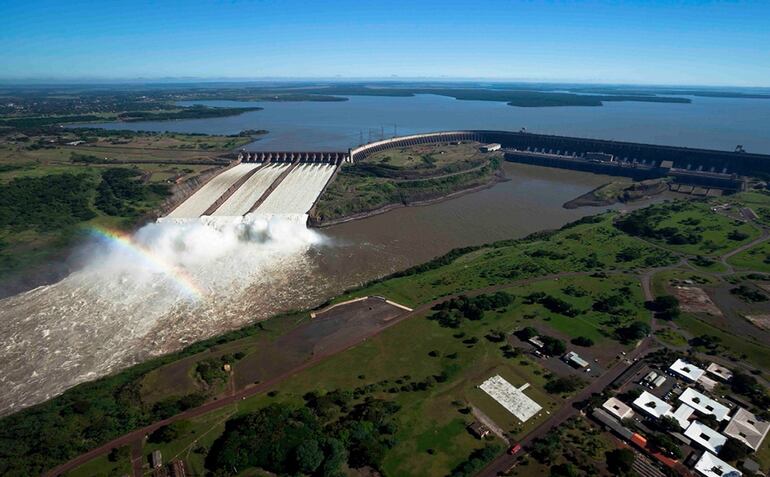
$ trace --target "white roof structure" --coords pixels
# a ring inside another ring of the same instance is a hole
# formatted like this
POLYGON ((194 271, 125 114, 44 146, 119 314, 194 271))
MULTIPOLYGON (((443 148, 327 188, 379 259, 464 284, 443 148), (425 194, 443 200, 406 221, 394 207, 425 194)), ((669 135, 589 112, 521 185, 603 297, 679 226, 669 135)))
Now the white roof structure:
POLYGON ((682 429, 686 429, 690 425, 689 418, 694 412, 694 409, 686 404, 681 404, 674 412, 670 412, 665 415, 671 417, 678 422, 682 429))
POLYGON ((733 375, 732 371, 725 367, 719 365, 715 363, 710 363, 706 370, 709 373, 724 381, 727 381, 731 379, 733 375))
POLYGON ((659 418, 664 415, 668 414, 671 410, 672 406, 659 398, 644 390, 641 395, 633 402, 634 406, 643 412, 655 418, 659 418))
POLYGON ((693 365, 681 359, 677 359, 670 367, 669 369, 673 372, 679 375, 689 381, 694 382, 698 380, 705 372, 704 370, 693 365))
POLYGON ((742 442, 755 451, 757 451, 770 430, 770 422, 764 421, 760 419, 752 413, 742 408, 739 408, 724 431, 725 435, 732 437, 742 442))
POLYGON ((496 375, 483 382, 479 387, 484 391, 521 421, 524 423, 540 411, 543 408, 521 391, 529 385, 522 386, 522 389, 518 389, 500 376, 496 375))
POLYGON ((740 477, 742 473, 709 452, 704 452, 704 453, 695 465, 695 470, 700 474, 706 477, 740 477))
POLYGON ((717 455, 727 440, 725 436, 698 421, 693 421, 684 433, 685 436, 691 439, 705 449, 717 455))
POLYGON ((619 420, 620 420, 632 417, 634 413, 631 407, 614 397, 610 397, 602 406, 604 409, 619 420))
POLYGON ((717 387, 719 383, 713 379, 704 374, 696 382, 701 385, 705 390, 709 391, 713 391, 717 387))
POLYGON ((713 415, 719 422, 728 418, 731 409, 705 395, 692 388, 687 388, 679 397, 678 399, 702 414, 707 415, 713 415))

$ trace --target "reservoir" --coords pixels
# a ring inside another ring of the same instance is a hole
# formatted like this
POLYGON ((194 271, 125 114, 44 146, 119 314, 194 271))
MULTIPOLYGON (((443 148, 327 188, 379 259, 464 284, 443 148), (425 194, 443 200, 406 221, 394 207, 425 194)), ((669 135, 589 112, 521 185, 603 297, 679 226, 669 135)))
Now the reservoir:
POLYGON ((691 104, 628 102, 606 102, 602 107, 513 107, 501 102, 481 101, 463 101, 437 95, 418 95, 413 97, 352 96, 344 102, 265 102, 197 101, 179 103, 186 106, 197 104, 212 106, 258 106, 265 109, 231 117, 157 122, 105 123, 90 125, 104 128, 220 134, 235 134, 246 129, 264 129, 270 132, 249 148, 267 150, 341 150, 385 136, 402 135, 432 131, 462 129, 526 130, 536 133, 724 150, 734 150, 740 143, 747 152, 770 153, 770 100, 752 99, 690 97, 691 104))

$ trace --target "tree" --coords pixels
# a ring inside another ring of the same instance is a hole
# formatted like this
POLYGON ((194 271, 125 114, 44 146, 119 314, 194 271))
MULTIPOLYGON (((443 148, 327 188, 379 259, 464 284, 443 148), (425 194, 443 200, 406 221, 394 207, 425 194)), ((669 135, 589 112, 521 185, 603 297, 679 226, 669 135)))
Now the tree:
POLYGON ((295 449, 297 469, 301 472, 308 474, 313 473, 320 465, 324 459, 324 454, 317 440, 311 439, 303 442, 295 449))
POLYGON ((582 379, 576 376, 568 376, 566 377, 561 377, 547 382, 544 387, 546 391, 552 394, 558 394, 571 392, 575 391, 583 386, 584 382, 582 379))
POLYGON ((543 343, 543 352, 548 355, 554 356, 563 354, 566 350, 566 346, 564 342, 556 338, 544 335, 540 338, 543 343))
POLYGON ((652 433, 648 438, 648 445, 654 449, 656 449, 675 458, 682 458, 682 452, 676 441, 671 437, 664 433, 658 432, 656 433, 652 433))
POLYGON ((741 442, 735 439, 730 437, 721 448, 719 452, 719 457, 727 461, 733 462, 744 458, 748 456, 751 450, 741 442))
POLYGON ((550 477, 578 477, 580 474, 577 468, 573 464, 569 463, 564 463, 555 465, 550 468, 550 477))
POLYGON ((635 453, 630 449, 625 448, 621 449, 615 449, 605 453, 606 461, 608 469, 613 475, 625 475, 631 472, 632 467, 635 460, 635 453))
POLYGON ((616 333, 622 341, 635 341, 643 338, 649 335, 651 329, 649 325, 643 322, 636 321, 625 327, 617 328, 616 333))
POLYGON ((594 345, 594 341, 589 338, 583 336, 579 336, 573 339, 572 338, 571 343, 577 346, 588 347, 590 347, 594 345))

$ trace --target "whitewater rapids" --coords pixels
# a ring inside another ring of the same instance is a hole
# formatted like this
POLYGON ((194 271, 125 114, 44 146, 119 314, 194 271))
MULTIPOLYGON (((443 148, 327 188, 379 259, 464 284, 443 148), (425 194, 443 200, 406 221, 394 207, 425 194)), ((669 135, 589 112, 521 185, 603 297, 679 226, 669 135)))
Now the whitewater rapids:
POLYGON ((280 215, 253 214, 243 217, 204 217, 200 219, 179 221, 170 220, 146 225, 130 237, 100 233, 82 248, 83 266, 60 282, 0 300, 0 331, 4 339, 0 349, 0 415, 5 415, 50 398, 79 383, 97 378, 157 355, 177 350, 187 344, 268 316, 283 309, 306 305, 302 298, 312 296, 312 264, 307 253, 324 242, 323 236, 307 228, 305 215, 280 215))

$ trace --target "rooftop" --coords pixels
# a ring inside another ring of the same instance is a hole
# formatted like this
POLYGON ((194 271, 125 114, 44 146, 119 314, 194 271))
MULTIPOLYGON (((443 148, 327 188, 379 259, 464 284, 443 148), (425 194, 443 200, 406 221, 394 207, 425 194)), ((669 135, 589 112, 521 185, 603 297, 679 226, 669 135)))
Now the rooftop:
POLYGON ((542 408, 539 404, 524 394, 522 390, 515 387, 499 375, 496 375, 483 382, 479 387, 515 416, 521 421, 525 422, 539 412, 542 408))
POLYGON ((633 402, 633 405, 643 412, 655 418, 659 418, 664 415, 668 414, 671 410, 672 406, 659 398, 644 390, 641 395, 633 402))
POLYGON ((707 415, 712 415, 719 421, 727 419, 731 409, 692 388, 687 388, 679 397, 678 399, 702 414, 707 415))
POLYGON ((615 397, 610 397, 602 406, 606 411, 615 417, 620 420, 625 419, 630 417, 634 414, 632 408, 615 397))
POLYGON ((698 421, 693 421, 684 433, 685 436, 691 439, 705 449, 714 453, 717 455, 727 440, 725 436, 698 421))
POLYGON ((571 351, 564 355, 564 359, 575 365, 579 367, 585 367, 589 366, 589 363, 578 355, 575 351, 571 351))
POLYGON ((732 437, 742 442, 755 451, 757 451, 770 430, 770 422, 764 421, 759 418, 747 410, 739 408, 724 431, 725 435, 732 437))
POLYGON ((694 409, 686 404, 681 404, 674 412, 670 412, 666 415, 673 418, 678 422, 682 429, 686 429, 690 424, 689 419, 693 413, 694 409))
POLYGON ((669 369, 673 372, 692 382, 697 381, 705 372, 704 370, 693 365, 681 359, 677 359, 670 367, 669 369))
POLYGON ((740 477, 742 473, 717 457, 709 452, 704 452, 704 453, 695 465, 695 470, 700 474, 706 477, 740 477))
POLYGON ((715 363, 710 363, 706 370, 709 373, 725 381, 731 379, 733 374, 732 371, 727 368, 722 366, 715 363))

